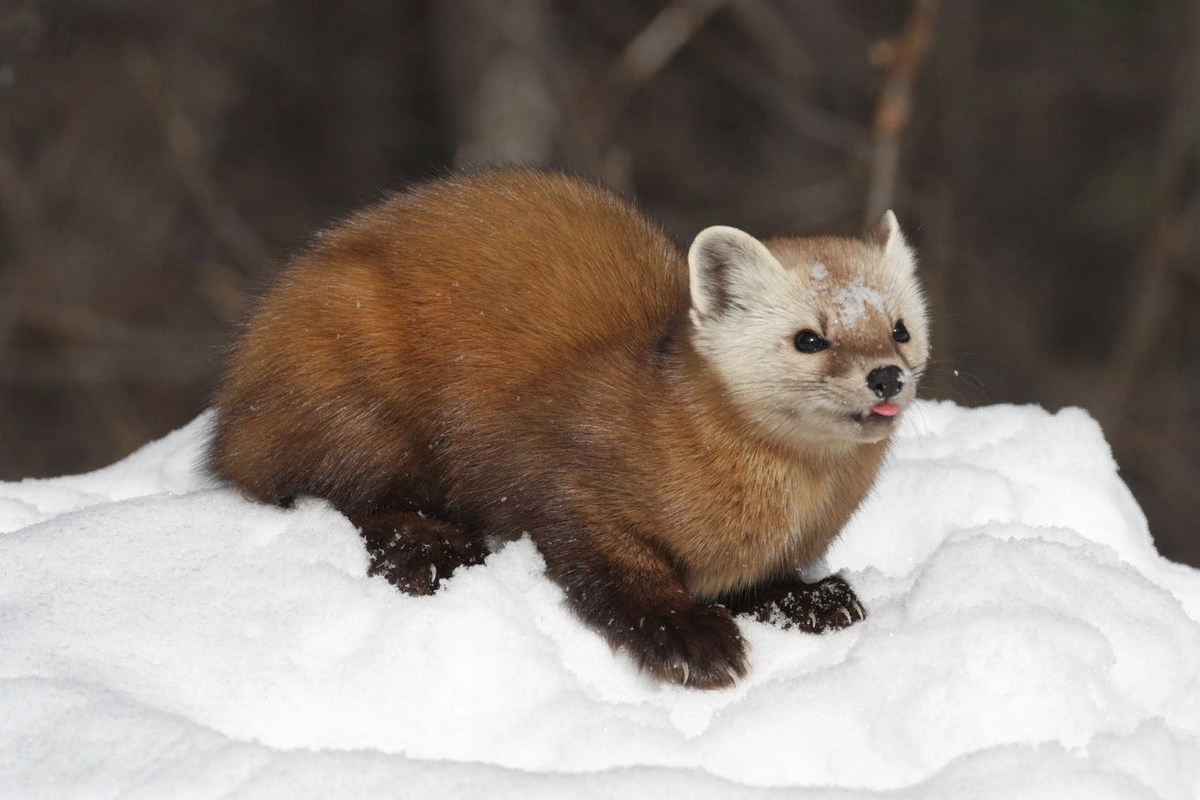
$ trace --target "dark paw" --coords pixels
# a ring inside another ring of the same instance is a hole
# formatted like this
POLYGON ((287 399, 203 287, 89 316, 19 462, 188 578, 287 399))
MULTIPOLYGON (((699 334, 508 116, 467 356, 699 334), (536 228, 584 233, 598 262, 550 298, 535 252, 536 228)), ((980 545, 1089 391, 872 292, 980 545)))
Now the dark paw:
POLYGON ((612 632, 610 639, 614 645, 629 652, 641 670, 659 679, 695 688, 712 689, 731 685, 747 672, 745 643, 732 617, 725 608, 696 604, 672 613, 660 613, 633 620, 628 630, 612 632))
POLYGON ((371 561, 368 575, 381 575, 400 590, 410 595, 429 595, 434 593, 442 581, 450 577, 458 567, 482 563, 487 553, 482 542, 468 536, 458 527, 448 523, 411 514, 383 515, 362 521, 360 525, 371 561))
POLYGON ((785 629, 796 627, 806 632, 817 633, 846 628, 866 618, 866 611, 847 582, 839 576, 831 576, 815 584, 798 583, 768 591, 759 597, 737 609, 738 613, 749 613, 760 621, 777 625, 785 629))

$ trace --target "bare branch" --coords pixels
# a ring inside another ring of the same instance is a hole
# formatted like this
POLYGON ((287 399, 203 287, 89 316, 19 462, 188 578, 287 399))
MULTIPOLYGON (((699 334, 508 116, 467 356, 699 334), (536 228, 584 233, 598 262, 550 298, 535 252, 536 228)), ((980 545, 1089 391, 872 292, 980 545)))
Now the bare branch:
POLYGON ((876 46, 873 58, 886 67, 887 75, 877 103, 874 121, 874 142, 868 184, 864 226, 872 225, 893 204, 899 166, 899 136, 911 117, 912 93, 916 78, 933 44, 934 26, 938 0, 913 0, 909 15, 897 36, 876 46))
POLYGON ((678 0, 659 12, 643 30, 631 40, 609 70, 603 82, 612 89, 631 89, 648 81, 664 67, 696 34, 713 14, 730 0, 678 0))
POLYGON ((226 199, 214 179, 204 150, 202 136, 179 102, 170 92, 163 78, 160 65, 151 52, 144 48, 131 46, 125 50, 125 69, 152 105, 162 127, 171 160, 184 186, 213 236, 225 246, 243 268, 252 273, 257 273, 263 265, 271 262, 270 251, 257 234, 226 199))
POLYGON ((1200 43, 1195 39, 1200 32, 1200 3, 1193 4, 1190 22, 1191 33, 1182 49, 1176 77, 1177 86, 1164 124, 1156 172, 1154 204, 1157 218, 1148 244, 1137 271, 1137 284, 1124 316, 1116 348, 1100 379, 1091 409, 1103 426, 1116 423, 1133 391, 1138 374, 1162 336, 1165 324, 1175 304, 1176 263, 1194 243, 1193 231, 1200 222, 1200 187, 1182 187, 1189 165, 1194 167, 1200 160, 1200 134, 1194 121, 1200 116, 1200 43), (1180 190, 1190 188, 1190 196, 1180 197, 1180 190))
POLYGON ((806 54, 803 46, 793 32, 789 23, 774 6, 764 0, 735 0, 729 7, 746 32, 756 43, 759 49, 779 75, 794 89, 804 89, 812 78, 813 64, 806 54))
POLYGON ((832 149, 852 153, 860 149, 867 138, 867 128, 856 121, 828 111, 808 101, 794 89, 765 70, 741 53, 719 41, 709 41, 705 49, 713 55, 709 60, 712 68, 723 74, 745 94, 754 99, 803 137, 832 149))

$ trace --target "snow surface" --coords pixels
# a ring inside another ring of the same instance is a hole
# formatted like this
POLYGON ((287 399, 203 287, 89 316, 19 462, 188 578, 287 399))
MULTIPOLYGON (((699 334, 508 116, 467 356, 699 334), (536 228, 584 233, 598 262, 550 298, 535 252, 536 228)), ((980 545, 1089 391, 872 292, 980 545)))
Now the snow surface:
POLYGON ((999 406, 973 410, 922 401, 907 414, 878 487, 828 555, 828 568, 844 571, 871 612, 864 624, 818 637, 741 620, 751 647, 752 674, 730 690, 703 692, 651 683, 571 616, 528 540, 508 545, 482 566, 461 571, 433 598, 407 598, 366 573, 368 558, 352 525, 321 502, 303 501, 291 512, 257 505, 203 477, 195 468, 210 418, 208 414, 107 469, 81 476, 0 485, 0 796, 8 798, 603 797, 1200 798, 1200 572, 1168 562, 1156 554, 1142 514, 1121 480, 1099 427, 1082 411, 999 406))

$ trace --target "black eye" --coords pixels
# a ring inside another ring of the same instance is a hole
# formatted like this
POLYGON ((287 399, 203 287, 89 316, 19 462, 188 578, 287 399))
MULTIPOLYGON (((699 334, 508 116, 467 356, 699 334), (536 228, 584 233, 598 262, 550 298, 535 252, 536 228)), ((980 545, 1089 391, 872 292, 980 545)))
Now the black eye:
POLYGON ((830 344, 814 331, 806 329, 796 334, 794 341, 796 349, 802 353, 811 354, 818 352, 827 348, 830 344))
POLYGON ((910 341, 910 335, 902 320, 898 320, 895 325, 892 334, 893 338, 896 342, 903 343, 910 341))

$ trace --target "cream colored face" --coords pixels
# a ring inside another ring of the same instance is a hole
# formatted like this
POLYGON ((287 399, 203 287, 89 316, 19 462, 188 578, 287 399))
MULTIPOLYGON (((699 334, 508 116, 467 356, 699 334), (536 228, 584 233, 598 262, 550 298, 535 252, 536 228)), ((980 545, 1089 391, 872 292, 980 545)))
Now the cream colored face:
POLYGON ((693 344, 708 361, 745 414, 777 437, 798 442, 874 442, 890 436, 901 413, 911 402, 930 351, 925 303, 915 273, 915 261, 890 211, 865 240, 840 238, 774 239, 765 244, 734 228, 716 227, 700 232, 690 250, 693 344))

